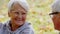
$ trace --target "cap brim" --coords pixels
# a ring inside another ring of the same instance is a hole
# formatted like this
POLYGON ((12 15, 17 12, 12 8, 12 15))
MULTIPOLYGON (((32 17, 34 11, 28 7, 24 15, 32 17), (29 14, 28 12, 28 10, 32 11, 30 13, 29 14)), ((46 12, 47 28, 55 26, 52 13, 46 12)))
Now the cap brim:
POLYGON ((58 12, 54 12, 52 13, 48 14, 51 15, 52 15, 60 13, 58 12))

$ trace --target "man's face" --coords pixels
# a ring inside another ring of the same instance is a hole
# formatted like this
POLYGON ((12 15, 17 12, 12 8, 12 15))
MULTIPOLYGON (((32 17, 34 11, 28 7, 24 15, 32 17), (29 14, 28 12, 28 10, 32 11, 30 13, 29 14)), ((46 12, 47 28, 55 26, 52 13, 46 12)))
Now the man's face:
POLYGON ((60 13, 53 15, 52 21, 53 19, 54 26, 56 30, 60 30, 60 13))
POLYGON ((8 12, 9 16, 10 17, 12 22, 17 25, 21 25, 24 24, 24 23, 26 19, 26 17, 27 11, 22 8, 19 4, 15 3, 15 5, 14 3, 10 11, 8 12))

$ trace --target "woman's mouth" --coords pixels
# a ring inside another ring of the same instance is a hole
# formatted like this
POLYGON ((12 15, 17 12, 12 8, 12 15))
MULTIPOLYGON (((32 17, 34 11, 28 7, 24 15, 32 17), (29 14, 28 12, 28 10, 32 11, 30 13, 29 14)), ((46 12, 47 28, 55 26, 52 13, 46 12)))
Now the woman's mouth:
POLYGON ((21 19, 15 19, 15 21, 20 22, 23 20, 21 19))

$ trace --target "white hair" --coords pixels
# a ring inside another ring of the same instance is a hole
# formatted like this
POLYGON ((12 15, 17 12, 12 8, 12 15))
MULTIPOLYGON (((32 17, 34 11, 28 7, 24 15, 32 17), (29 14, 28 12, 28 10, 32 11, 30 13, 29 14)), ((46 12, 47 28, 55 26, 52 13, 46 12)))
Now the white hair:
POLYGON ((28 11, 30 7, 29 6, 26 0, 10 0, 8 4, 8 9, 9 11, 12 7, 12 3, 13 4, 17 2, 27 11, 28 11))
POLYGON ((56 0, 52 5, 52 12, 60 12, 60 0, 56 0))

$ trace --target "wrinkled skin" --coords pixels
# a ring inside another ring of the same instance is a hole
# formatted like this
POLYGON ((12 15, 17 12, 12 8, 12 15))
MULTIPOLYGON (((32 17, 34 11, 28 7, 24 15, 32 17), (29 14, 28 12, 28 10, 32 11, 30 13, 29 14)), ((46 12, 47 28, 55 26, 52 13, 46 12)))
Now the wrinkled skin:
POLYGON ((24 8, 20 7, 22 6, 17 3, 16 3, 14 4, 13 5, 11 9, 8 13, 8 15, 11 19, 11 22, 12 26, 10 26, 14 29, 11 30, 16 30, 18 27, 19 26, 23 25, 25 23, 27 12, 24 8))

